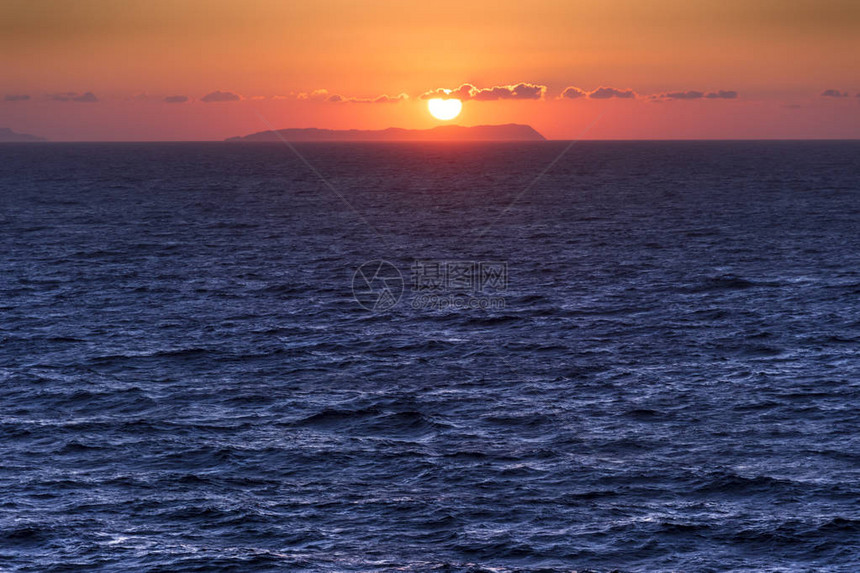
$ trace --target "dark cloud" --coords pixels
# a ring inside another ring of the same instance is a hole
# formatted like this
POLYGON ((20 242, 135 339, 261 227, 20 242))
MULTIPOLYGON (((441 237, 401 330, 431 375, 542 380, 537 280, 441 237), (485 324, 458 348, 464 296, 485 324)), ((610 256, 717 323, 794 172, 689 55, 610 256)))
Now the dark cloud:
POLYGON ((165 97, 163 101, 166 103, 185 103, 190 99, 186 96, 182 95, 175 95, 173 96, 169 96, 165 97))
MULTIPOLYGON (((665 101, 678 100, 723 99, 738 99, 738 92, 729 90, 721 90, 710 92, 695 90, 685 90, 641 96, 653 103, 661 103, 665 101)), ((613 98, 626 99, 634 99, 640 97, 634 90, 602 86, 589 92, 574 86, 569 86, 562 91, 559 99, 577 99, 585 97, 596 99, 609 99, 613 98)))
POLYGON ((572 99, 576 99, 584 97, 588 95, 585 91, 573 86, 571 86, 564 89, 561 94, 560 98, 572 99))
POLYGON ((838 90, 832 89, 828 89, 823 91, 820 95, 823 97, 831 97, 838 98, 847 97, 850 95, 846 92, 842 92, 838 90))
POLYGON ((9 102, 26 101, 30 100, 30 96, 26 94, 8 94, 4 96, 4 101, 9 102))
POLYGON ((738 99, 738 92, 731 90, 720 90, 716 92, 710 92, 705 95, 705 98, 710 99, 738 99))
POLYGON ((455 89, 438 88, 424 93, 419 96, 420 99, 447 98, 454 98, 464 100, 470 99, 472 91, 478 90, 470 84, 462 84, 461 86, 455 89))
POLYGON ((479 101, 487 101, 503 99, 516 99, 537 100, 542 98, 546 90, 545 86, 534 84, 520 83, 515 85, 499 86, 483 89, 479 89, 471 92, 471 99, 479 101))
POLYGON ((706 96, 702 91, 688 90, 690 91, 676 92, 669 92, 664 94, 663 93, 661 97, 665 99, 681 99, 683 100, 700 99, 706 96))
POLYGON ((310 92, 305 92, 299 93, 296 97, 300 100, 335 103, 339 103, 345 101, 344 97, 338 94, 333 94, 325 89, 320 89, 310 92))
POLYGON ((63 93, 53 94, 49 97, 55 101, 89 103, 94 103, 99 101, 97 97, 91 92, 86 92, 82 94, 75 92, 65 92, 63 93))
POLYGON ((230 92, 217 90, 202 97, 201 101, 206 103, 219 102, 229 102, 238 101, 242 99, 240 95, 230 92))
POLYGON ((734 99, 738 98, 738 92, 729 90, 721 90, 713 92, 705 92, 694 90, 669 92, 652 96, 650 97, 653 99, 676 100, 714 99, 734 99))
POLYGON ((595 99, 608 99, 612 98, 629 99, 636 98, 636 94, 633 90, 627 89, 621 89, 609 87, 599 87, 599 88, 589 93, 587 97, 595 99))
POLYGON ((546 86, 528 83, 519 83, 510 85, 496 86, 488 88, 478 88, 470 84, 464 84, 454 89, 439 88, 421 94, 420 99, 445 98, 454 98, 464 100, 487 101, 518 99, 519 100, 539 100, 543 98, 546 91, 546 86))

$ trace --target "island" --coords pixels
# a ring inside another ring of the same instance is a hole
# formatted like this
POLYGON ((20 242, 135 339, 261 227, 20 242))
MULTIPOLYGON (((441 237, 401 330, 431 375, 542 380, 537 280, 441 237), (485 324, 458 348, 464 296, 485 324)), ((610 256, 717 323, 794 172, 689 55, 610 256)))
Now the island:
POLYGON ((279 141, 302 142, 365 142, 370 141, 385 142, 408 141, 545 141, 544 137, 530 126, 517 124, 469 126, 448 125, 425 129, 388 128, 381 130, 335 130, 312 128, 295 128, 265 131, 241 137, 232 137, 225 140, 232 142, 275 142, 279 141))
POLYGON ((0 143, 21 142, 43 142, 45 139, 35 136, 27 134, 17 133, 9 128, 0 128, 0 143))

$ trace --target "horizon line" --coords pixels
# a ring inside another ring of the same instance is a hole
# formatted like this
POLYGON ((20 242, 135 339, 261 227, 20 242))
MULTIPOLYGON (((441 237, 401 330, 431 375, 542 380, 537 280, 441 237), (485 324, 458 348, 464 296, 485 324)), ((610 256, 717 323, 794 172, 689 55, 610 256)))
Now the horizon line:
MULTIPOLYGON (((592 138, 576 139, 548 138, 542 140, 426 140, 393 140, 389 141, 369 140, 294 141, 294 143, 329 144, 333 143, 368 144, 461 143, 499 143, 504 144, 562 142, 576 141, 589 142, 750 142, 809 142, 813 141, 828 142, 860 142, 860 137, 850 138, 821 138, 817 137, 781 138, 655 138, 651 139, 641 138, 614 138, 610 139, 592 138)), ((118 143, 217 143, 250 145, 277 143, 270 141, 228 141, 224 139, 178 139, 174 140, 146 139, 88 140, 60 139, 58 140, 28 141, 0 141, 0 145, 33 145, 83 143, 97 143, 101 144, 118 143)))

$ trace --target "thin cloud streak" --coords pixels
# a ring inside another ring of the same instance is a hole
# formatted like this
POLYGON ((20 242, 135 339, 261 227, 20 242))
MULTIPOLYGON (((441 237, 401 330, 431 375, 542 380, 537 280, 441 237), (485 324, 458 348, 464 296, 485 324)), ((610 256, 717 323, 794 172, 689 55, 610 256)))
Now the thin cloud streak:
POLYGON ((634 99, 643 97, 656 103, 666 100, 735 99, 739 97, 738 92, 731 90, 720 90, 708 92, 696 90, 677 91, 641 96, 631 89, 602 86, 592 91, 587 91, 575 86, 568 86, 559 94, 558 99, 580 99, 584 98, 595 99, 634 99))
POLYGON ((694 90, 678 91, 657 94, 650 97, 654 99, 675 100, 717 99, 738 99, 738 92, 731 90, 720 90, 712 92, 705 92, 694 90))
MULTIPOLYGON (((335 103, 365 103, 369 104, 388 103, 396 103, 410 99, 407 94, 401 93, 395 96, 384 94, 372 98, 350 97, 334 94, 325 89, 319 89, 311 92, 302 92, 296 95, 296 99, 305 101, 335 103)), ((274 99, 287 99, 278 96, 274 99)))
POLYGON ((75 92, 64 92, 62 93, 52 94, 49 96, 51 100, 62 102, 94 103, 98 102, 99 100, 95 94, 91 92, 86 92, 82 94, 75 92))
POLYGON ((634 99, 638 96, 633 90, 602 86, 592 91, 587 91, 575 86, 567 86, 559 95, 558 99, 580 99, 584 98, 597 99, 609 99, 613 98, 624 99, 634 99))

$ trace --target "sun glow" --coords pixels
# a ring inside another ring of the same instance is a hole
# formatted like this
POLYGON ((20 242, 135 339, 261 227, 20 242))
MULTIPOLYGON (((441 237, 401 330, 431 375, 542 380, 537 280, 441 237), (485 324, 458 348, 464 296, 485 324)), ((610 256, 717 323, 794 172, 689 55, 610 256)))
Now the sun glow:
POLYGON ((428 108, 431 115, 437 119, 442 120, 452 120, 460 114, 462 107, 462 102, 458 99, 449 99, 433 98, 428 101, 428 108))

